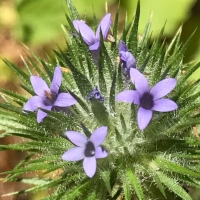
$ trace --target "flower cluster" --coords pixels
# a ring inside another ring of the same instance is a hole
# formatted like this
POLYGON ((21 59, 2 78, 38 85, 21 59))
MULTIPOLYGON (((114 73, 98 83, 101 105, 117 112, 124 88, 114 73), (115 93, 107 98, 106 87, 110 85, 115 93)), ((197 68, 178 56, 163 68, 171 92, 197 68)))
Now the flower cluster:
MULTIPOLYGON (((4 62, 20 77, 22 88, 31 95, 28 99, 22 95, 0 88, 1 97, 0 108, 0 139, 12 136, 22 137, 22 140, 9 144, 0 144, 0 151, 15 150, 25 152, 27 156, 13 169, 2 174, 5 181, 14 181, 31 184, 31 189, 13 192, 4 196, 19 194, 30 191, 35 192, 42 190, 51 191, 44 199, 74 199, 78 200, 87 199, 93 200, 120 199, 185 199, 190 200, 194 197, 185 189, 198 189, 200 185, 199 179, 200 159, 199 152, 200 146, 199 135, 200 109, 199 80, 191 80, 191 76, 200 66, 200 62, 191 66, 183 72, 184 64, 183 59, 189 40, 184 44, 180 41, 181 35, 181 28, 176 34, 171 42, 162 40, 162 34, 154 41, 151 37, 151 19, 147 24, 142 34, 138 29, 140 17, 140 0, 138 2, 133 22, 126 21, 122 26, 121 21, 122 17, 119 9, 113 18, 109 12, 91 28, 86 21, 82 21, 79 14, 71 0, 67 0, 68 11, 66 15, 68 24, 62 28, 67 28, 68 34, 66 42, 66 48, 54 50, 54 56, 41 61, 33 52, 24 61, 27 72, 5 59, 4 62), (32 174, 37 175, 39 169, 41 177, 33 177, 32 174), (110 19, 114 21, 113 26, 110 19)), ((95 13, 92 18, 96 21, 95 13)))
MULTIPOLYGON (((172 111, 178 108, 177 104, 173 100, 161 98, 163 97, 173 90, 176 85, 176 78, 167 78, 159 82, 150 89, 148 82, 144 75, 140 71, 136 69, 136 58, 131 54, 123 41, 120 41, 118 45, 118 50, 122 72, 122 76, 128 76, 131 80, 136 90, 125 90, 118 93, 115 98, 117 101, 130 103, 138 105, 137 120, 138 126, 140 130, 144 130, 152 119, 153 111, 164 112, 172 111)), ((37 122, 40 123, 47 114, 44 110, 51 110, 56 107, 60 107, 62 108, 74 105, 77 101, 68 93, 60 92, 59 89, 61 84, 62 74, 60 67, 58 66, 54 69, 54 74, 52 82, 49 88, 42 78, 35 76, 31 76, 30 79, 33 89, 36 94, 36 96, 31 97, 24 106, 23 110, 32 112, 37 110, 37 122)), ((107 152, 100 145, 104 140, 106 136, 108 127, 103 126, 96 129, 91 135, 89 139, 80 133, 75 131, 66 131, 65 135, 69 141, 71 141, 75 146, 67 151, 62 155, 62 159, 66 161, 76 161, 83 160, 83 169, 88 177, 93 177, 96 171, 96 159, 107 157, 107 152)), ((107 14, 102 19, 95 33, 91 30, 91 28, 82 21, 78 20, 73 20, 73 25, 78 34, 71 34, 76 37, 81 36, 86 44, 87 44, 90 51, 98 51, 100 44, 100 33, 102 33, 103 39, 106 40, 111 24, 111 15, 107 14)), ((104 104, 104 98, 101 94, 97 86, 92 90, 85 99, 90 100, 95 99, 104 104)))

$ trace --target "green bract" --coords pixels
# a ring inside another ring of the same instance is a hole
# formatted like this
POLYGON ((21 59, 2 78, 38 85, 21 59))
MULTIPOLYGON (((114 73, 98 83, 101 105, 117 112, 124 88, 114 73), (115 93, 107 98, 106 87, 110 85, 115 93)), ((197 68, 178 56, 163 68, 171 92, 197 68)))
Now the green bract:
POLYGON ((133 23, 125 25, 121 35, 118 31, 118 25, 119 11, 115 14, 115 19, 111 26, 115 43, 105 43, 101 33, 98 60, 98 65, 93 62, 92 55, 80 34, 76 37, 70 34, 75 32, 72 21, 81 19, 71 1, 67 0, 67 4, 69 8, 69 13, 66 17, 68 22, 66 29, 70 32, 66 37, 66 50, 54 49, 55 57, 41 60, 32 53, 25 62, 26 73, 5 59, 6 64, 18 75, 22 82, 21 87, 30 94, 29 98, 1 88, 1 93, 4 103, 0 103, 0 129, 5 131, 0 136, 4 137, 12 135, 26 138, 20 143, 5 145, 0 145, 0 150, 18 150, 26 152, 26 156, 13 170, 3 173, 8 175, 5 181, 17 181, 31 184, 30 188, 24 191, 15 192, 9 195, 25 192, 30 192, 42 190, 49 190, 44 200, 71 200, 75 199, 94 200, 120 199, 129 200, 181 199, 188 200, 192 199, 183 187, 200 188, 200 141, 194 135, 192 131, 195 126, 200 123, 199 80, 189 83, 187 78, 200 66, 199 62, 182 74, 184 55, 192 35, 184 45, 180 43, 181 27, 170 43, 166 45, 162 40, 163 28, 158 39, 150 43, 150 29, 151 21, 148 22, 142 35, 138 37, 138 27, 140 12, 140 2, 138 5, 133 23), (115 101, 116 94, 123 90, 134 89, 128 78, 123 76, 121 67, 118 61, 118 44, 121 39, 125 43, 129 51, 134 55, 137 64, 136 68, 145 75, 150 87, 166 77, 177 78, 177 84, 175 88, 167 97, 177 103, 178 110, 167 113, 155 112, 150 123, 143 131, 139 130, 136 121, 137 107, 132 104, 126 104, 115 101), (70 108, 70 113, 41 110, 47 112, 47 116, 40 125, 36 121, 36 112, 22 112, 23 106, 34 92, 30 82, 30 77, 34 71, 50 86, 55 66, 62 66, 63 76, 60 92, 68 92, 78 102, 70 108), (82 168, 81 162, 66 162, 61 159, 62 154, 73 146, 64 136, 66 130, 84 133, 88 139, 92 131, 101 126, 107 126, 108 130, 106 138, 103 143, 103 148, 109 153, 106 158, 98 160, 98 167, 95 174, 92 178, 87 177, 82 168), (88 95, 92 92, 96 87, 104 100, 88 99, 88 95), (29 172, 38 172, 40 169, 46 178, 28 178, 29 172), (26 178, 19 178, 21 174, 27 173, 26 178))

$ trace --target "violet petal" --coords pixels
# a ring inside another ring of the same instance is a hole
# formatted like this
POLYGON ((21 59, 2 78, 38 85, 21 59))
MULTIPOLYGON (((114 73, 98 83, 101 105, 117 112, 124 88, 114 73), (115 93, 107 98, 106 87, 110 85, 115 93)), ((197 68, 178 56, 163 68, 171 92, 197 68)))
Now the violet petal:
POLYGON ((117 94, 115 98, 117 101, 126 102, 130 103, 139 104, 140 102, 140 96, 138 92, 133 90, 127 90, 123 91, 117 94))
POLYGON ((35 93, 39 96, 41 97, 45 97, 45 92, 43 91, 48 91, 46 92, 50 93, 50 89, 49 88, 42 78, 41 78, 37 76, 31 76, 30 79, 31 83, 35 93))
POLYGON ((97 42, 93 44, 90 46, 89 47, 90 50, 93 51, 97 50, 99 48, 100 42, 98 40, 97 42))
POLYGON ((81 147, 85 147, 86 144, 88 140, 85 136, 78 132, 72 131, 67 131, 65 134, 72 143, 77 146, 81 147))
POLYGON ((130 69, 131 68, 136 68, 136 61, 134 57, 130 52, 126 52, 127 59, 126 62, 126 68, 130 69))
MULTIPOLYGON (((39 109, 37 113, 37 122, 40 123, 47 115, 48 114, 43 111, 39 109)), ((52 106, 42 106, 41 108, 48 110, 51 110, 52 106)))
POLYGON ((55 106, 64 107, 70 106, 75 104, 77 101, 73 98, 75 97, 73 97, 68 93, 60 93, 57 98, 54 104, 55 106))
POLYGON ((127 61, 128 57, 127 54, 128 52, 121 51, 119 52, 120 58, 121 60, 126 61, 127 61))
POLYGON ((178 108, 177 104, 173 101, 169 99, 159 99, 155 101, 154 102, 154 107, 153 105, 152 110, 158 111, 161 112, 167 112, 175 110, 178 108))
POLYGON ((95 86, 95 88, 91 91, 87 97, 88 100, 97 99, 95 100, 103 101, 104 99, 101 95, 99 91, 97 86, 95 86))
POLYGON ((154 98, 154 100, 156 100, 166 95, 172 90, 173 90, 176 85, 176 81, 177 82, 175 78, 168 78, 170 79, 165 79, 159 82, 155 85, 154 85, 150 91, 151 95, 152 94, 154 98))
POLYGON ((122 65, 123 68, 127 68, 128 69, 132 68, 136 68, 136 61, 133 55, 129 52, 125 52, 121 51, 120 53, 120 57, 121 61, 123 61, 126 63, 122 65))
POLYGON ((37 115, 37 122, 40 123, 43 121, 43 120, 47 115, 48 114, 41 110, 38 110, 37 115))
POLYGON ((62 73, 60 68, 61 67, 57 66, 54 71, 54 74, 52 82, 50 87, 51 91, 52 91, 56 94, 58 94, 59 89, 61 84, 62 77, 62 73))
POLYGON ((139 107, 137 115, 137 120, 140 131, 141 130, 145 129, 146 127, 149 123, 152 117, 152 112, 151 110, 147 110, 141 107, 139 107))
POLYGON ((103 141, 105 138, 107 134, 107 128, 106 126, 102 126, 102 127, 97 128, 92 134, 90 137, 90 141, 94 144, 95 147, 99 146, 103 141))
POLYGON ((112 20, 111 22, 111 14, 109 13, 105 15, 100 22, 96 31, 96 39, 99 40, 100 40, 100 29, 101 29, 103 37, 104 40, 107 36, 112 20))
POLYGON ((122 41, 120 41, 118 46, 118 50, 119 52, 122 51, 127 52, 128 50, 124 42, 122 41))
POLYGON ((87 176, 91 178, 93 177, 96 171, 96 159, 93 155, 93 157, 85 157, 83 163, 83 168, 87 176))
POLYGON ((108 154, 107 153, 102 147, 98 146, 99 147, 96 147, 95 153, 95 157, 96 159, 100 158, 104 158, 107 157, 108 154))
POLYGON ((78 33, 79 31, 81 35, 82 36, 84 41, 89 45, 92 45, 95 41, 95 35, 91 28, 86 24, 83 22, 79 20, 74 20, 73 23, 74 27, 78 33))
POLYGON ((69 150, 64 153, 63 152, 62 158, 63 160, 70 161, 78 161, 84 159, 85 155, 84 154, 84 148, 79 147, 75 147, 70 149, 69 150))
POLYGON ((43 107, 44 103, 43 105, 43 98, 38 96, 34 96, 32 97, 24 104, 23 109, 23 110, 27 110, 32 112, 34 111, 39 107, 43 107))
POLYGON ((144 93, 149 91, 149 88, 147 80, 144 76, 144 75, 140 73, 137 69, 133 68, 131 68, 130 71, 130 76, 133 83, 134 85, 135 83, 135 86, 136 90, 140 93, 141 97, 144 93))

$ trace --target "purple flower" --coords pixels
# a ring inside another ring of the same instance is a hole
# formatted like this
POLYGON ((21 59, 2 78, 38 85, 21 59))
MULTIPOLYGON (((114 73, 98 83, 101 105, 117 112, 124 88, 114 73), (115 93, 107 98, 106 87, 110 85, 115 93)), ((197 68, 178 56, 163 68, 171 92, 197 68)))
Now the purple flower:
POLYGON ((104 99, 101 95, 99 91, 97 86, 95 86, 95 87, 89 94, 87 98, 89 100, 93 99, 93 98, 97 100, 103 101, 104 99))
POLYGON ((96 34, 93 32, 91 28, 82 21, 78 20, 74 20, 73 23, 74 27, 78 33, 79 31, 80 33, 83 38, 83 39, 88 46, 91 51, 96 50, 99 48, 100 42, 100 29, 101 29, 103 37, 103 39, 106 39, 111 23, 111 15, 112 14, 108 13, 102 19, 96 31, 96 34))
POLYGON ((83 168, 87 176, 91 178, 93 177, 96 171, 96 159, 100 158, 104 158, 107 157, 107 152, 100 146, 99 146, 103 141, 105 138, 107 134, 107 126, 103 126, 98 128, 91 134, 90 139, 88 139, 80 133, 73 131, 68 131, 67 130, 66 135, 68 138, 76 147, 71 148, 62 155, 62 159, 68 161, 78 161, 84 159, 83 162, 83 168))
POLYGON ((133 55, 129 52, 128 51, 128 50, 124 42, 120 41, 119 44, 118 49, 120 58, 120 62, 122 67, 122 70, 124 74, 129 76, 130 72, 130 68, 136 68, 136 61, 133 55))
MULTIPOLYGON (((33 112, 38 108, 42 108, 47 110, 51 110, 54 107, 67 107, 75 104, 76 100, 68 93, 58 93, 60 85, 61 85, 62 74, 61 70, 59 66, 57 66, 54 71, 54 74, 52 82, 50 88, 46 84, 43 79, 37 76, 31 76, 30 79, 34 91, 37 95, 30 98, 25 105, 24 104, 23 110, 25 110, 33 112)), ((46 117, 47 113, 43 112, 42 110, 38 109, 37 116, 37 122, 39 123, 46 117)))
POLYGON ((165 79, 159 82, 150 89, 148 85, 147 79, 137 70, 133 68, 130 69, 130 74, 131 80, 135 86, 136 90, 126 90, 121 92, 117 94, 116 99, 117 100, 123 102, 133 103, 139 106, 138 112, 137 115, 137 120, 140 131, 141 130, 145 129, 146 127, 149 123, 152 117, 153 110, 160 112, 166 112, 174 110, 178 108, 177 104, 171 100, 169 99, 163 99, 162 97, 166 95, 172 90, 173 90, 176 84, 176 79, 172 78, 165 79))

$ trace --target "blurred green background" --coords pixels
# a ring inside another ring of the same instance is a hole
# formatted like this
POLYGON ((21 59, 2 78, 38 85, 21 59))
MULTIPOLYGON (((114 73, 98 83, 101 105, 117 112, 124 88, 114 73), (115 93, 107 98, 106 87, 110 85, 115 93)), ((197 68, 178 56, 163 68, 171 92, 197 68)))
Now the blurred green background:
MULTIPOLYGON (((23 44, 24 44, 30 48, 41 58, 45 57, 46 53, 52 55, 52 49, 55 48, 57 43, 63 49, 65 46, 64 33, 62 27, 62 25, 66 24, 65 15, 67 11, 67 7, 64 0, 0 0, 0 57, 8 59, 16 64, 21 68, 23 68, 23 63, 21 60, 20 55, 25 56, 25 51, 27 51, 23 44)), ((183 43, 200 24, 200 0, 141 0, 141 14, 139 30, 139 34, 141 34, 152 12, 153 12, 152 27, 152 39, 156 38, 164 24, 167 20, 164 36, 168 42, 172 37, 182 24, 183 26, 182 38, 183 43)), ((107 4, 104 0, 93 1, 95 0, 72 0, 83 18, 86 14, 89 23, 94 11, 100 20, 107 10, 112 13, 113 21, 119 2, 118 0, 107 0, 107 4)), ((21 92, 18 86, 19 81, 9 69, 5 65, 1 59, 0 61, 0 87, 5 87, 16 91, 21 92)), ((194 63, 200 60, 200 29, 198 28, 185 56, 184 63, 190 62, 194 63)), ((137 2, 137 0, 121 0, 120 9, 120 27, 123 28, 123 24, 126 12, 127 11, 129 21, 132 20, 137 2)), ((0 154, 1 158, 5 164, 13 155, 12 152, 8 152, 9 156, 6 154, 0 154)), ((13 185, 13 190, 10 185, 9 187, 0 187, 0 193, 7 191, 20 189, 13 185)), ((17 160, 8 166, 0 164, 0 172, 8 169, 16 164, 17 160)), ((16 197, 16 199, 40 199, 39 196, 30 197, 24 196, 22 197, 16 197)), ((192 78, 200 78, 200 70, 195 72, 192 78)), ((0 140, 1 143, 12 142, 12 138, 8 141, 4 141, 0 140)), ((16 155, 12 158, 15 159, 16 155)))
MULTIPOLYGON (((24 54, 24 47, 22 43, 30 47, 38 56, 43 57, 46 53, 50 53, 57 43, 58 45, 64 48, 64 33, 61 27, 61 25, 66 23, 65 16, 65 12, 67 12, 66 0, 2 0, 0 2, 0 57, 5 57, 21 66, 23 66, 19 56, 24 54)), ((144 27, 150 16, 150 13, 153 12, 152 34, 152 38, 157 37, 163 25, 167 20, 164 36, 169 40, 183 23, 183 29, 182 40, 185 41, 192 32, 199 26, 200 18, 200 0, 170 0, 166 1, 156 0, 141 0, 141 15, 139 33, 142 33, 144 27)), ((92 16, 94 11, 99 19, 106 13, 106 4, 110 13, 114 19, 114 14, 118 6, 118 0, 107 0, 107 4, 104 0, 95 1, 91 0, 73 0, 73 2, 82 16, 87 15, 88 21, 92 16)), ((184 62, 200 60, 200 31, 198 28, 185 57, 184 62)), ((120 20, 122 28, 126 12, 127 10, 129 22, 132 19, 137 2, 137 0, 122 0, 120 7, 120 20)), ((0 73, 0 84, 13 87, 15 86, 9 81, 13 80, 13 75, 4 64, 0 60, 0 69, 5 73, 0 73)), ((200 77, 200 70, 199 73, 195 73, 194 77, 200 77)))

